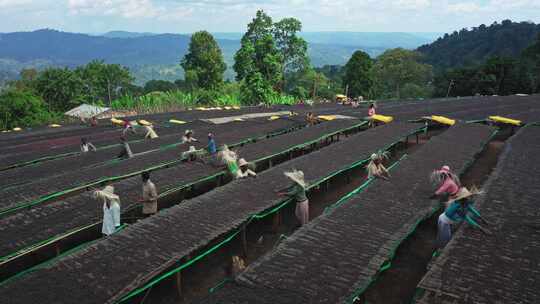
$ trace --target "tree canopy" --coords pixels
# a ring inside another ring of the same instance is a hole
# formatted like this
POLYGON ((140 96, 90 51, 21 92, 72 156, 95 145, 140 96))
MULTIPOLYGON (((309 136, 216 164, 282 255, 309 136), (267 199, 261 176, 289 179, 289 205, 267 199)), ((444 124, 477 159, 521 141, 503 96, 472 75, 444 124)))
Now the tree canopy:
POLYGON ((417 52, 399 48, 386 51, 378 57, 373 68, 378 92, 377 95, 384 98, 400 98, 417 97, 413 96, 403 95, 403 88, 406 87, 405 92, 425 91, 425 95, 429 96, 428 89, 428 84, 432 78, 432 66, 420 62, 421 54, 417 52))
POLYGON ((283 59, 282 55, 276 46, 272 35, 273 31, 273 26, 272 19, 262 11, 258 11, 255 18, 248 25, 248 29, 242 38, 241 43, 241 47, 235 55, 235 60, 234 69, 236 73, 236 79, 242 82, 241 91, 245 102, 253 104, 264 102, 270 99, 277 93, 277 89, 282 78, 282 65, 283 59))
POLYGON ((200 88, 207 89, 216 89, 222 86, 223 82, 223 74, 227 68, 223 58, 222 52, 214 38, 208 31, 200 31, 193 34, 190 42, 188 52, 181 61, 181 66, 185 69, 186 80, 200 88))
POLYGON ((356 51, 351 57, 344 68, 343 84, 348 87, 348 95, 355 97, 359 96, 372 97, 374 80, 373 73, 373 61, 368 54, 362 51, 356 51))

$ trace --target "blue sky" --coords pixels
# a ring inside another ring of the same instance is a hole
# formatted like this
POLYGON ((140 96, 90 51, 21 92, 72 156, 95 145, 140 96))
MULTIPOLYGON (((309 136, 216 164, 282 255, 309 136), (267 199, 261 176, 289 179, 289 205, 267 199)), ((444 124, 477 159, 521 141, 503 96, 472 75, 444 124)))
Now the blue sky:
POLYGON ((263 9, 274 18, 295 17, 302 21, 305 31, 431 32, 447 32, 466 27, 488 24, 505 19, 540 23, 540 0, 344 0, 174 0, 0 0, 0 32, 23 31, 48 28, 77 32, 100 33, 112 30, 122 30, 144 32, 157 32, 186 33, 203 29, 215 32, 243 32, 247 24, 254 15, 257 9, 263 9))

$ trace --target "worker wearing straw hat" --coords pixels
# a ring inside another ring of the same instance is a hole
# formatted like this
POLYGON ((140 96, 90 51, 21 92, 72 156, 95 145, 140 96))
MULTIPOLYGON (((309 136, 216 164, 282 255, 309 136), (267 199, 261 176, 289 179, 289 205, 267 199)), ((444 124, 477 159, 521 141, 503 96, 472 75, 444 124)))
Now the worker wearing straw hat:
POLYGON ((198 157, 201 150, 198 150, 194 147, 196 146, 190 146, 188 150, 182 153, 182 158, 187 161, 193 161, 197 160, 198 157))
POLYGON ((132 153, 131 149, 127 140, 123 135, 120 140, 122 145, 120 153, 118 156, 118 158, 129 158, 133 157, 133 153, 132 153))
POLYGON ((383 152, 378 152, 380 153, 375 153, 371 155, 369 164, 367 166, 368 175, 368 179, 375 178, 380 178, 385 180, 389 180, 390 176, 389 172, 388 171, 385 167, 382 162, 383 158, 387 158, 387 153, 383 152))
POLYGON ((80 144, 81 151, 82 153, 86 153, 90 151, 96 152, 97 150, 95 146, 84 137, 82 137, 81 140, 81 146, 80 144))
POLYGON ((249 168, 249 164, 244 158, 240 158, 238 162, 238 166, 242 175, 243 178, 252 176, 256 178, 257 174, 249 168))
POLYGON ((293 181, 293 185, 277 193, 281 196, 286 196, 293 199, 296 203, 295 214, 301 225, 302 226, 309 222, 309 202, 307 198, 306 193, 307 184, 304 179, 304 172, 297 170, 292 170, 294 171, 286 172, 283 174, 293 181))
POLYGON ((186 143, 197 142, 199 141, 195 138, 193 136, 194 133, 193 130, 187 129, 189 130, 185 130, 184 135, 182 138, 182 143, 186 143))
POLYGON ((440 169, 433 171, 430 178, 433 184, 439 188, 435 192, 430 198, 442 197, 444 201, 449 201, 457 195, 460 189, 461 185, 459 178, 456 174, 453 173, 448 165, 445 165, 440 169))
POLYGON ((141 174, 143 183, 142 190, 142 200, 140 201, 143 205, 142 214, 145 216, 149 216, 157 213, 157 204, 158 196, 156 187, 154 183, 150 179, 150 174, 147 170, 141 174))
POLYGON ((150 139, 154 139, 159 137, 153 128, 153 125, 144 125, 144 127, 146 131, 145 139, 150 138, 150 139))
POLYGON ((233 151, 229 150, 227 145, 224 145, 222 149, 219 153, 219 157, 226 166, 233 178, 238 179, 243 177, 242 171, 240 169, 237 162, 237 154, 233 151))
POLYGON ((107 236, 112 234, 119 228, 120 224, 120 199, 118 195, 114 194, 114 187, 110 185, 103 189, 94 191, 93 195, 95 199, 101 199, 103 202, 103 214, 102 233, 107 236))
POLYGON ((449 202, 448 207, 438 218, 438 227, 437 242, 439 248, 443 249, 450 240, 452 236, 452 226, 463 221, 464 220, 473 226, 479 229, 486 234, 491 234, 488 228, 481 227, 474 219, 479 219, 486 224, 489 224, 472 205, 473 203, 470 198, 475 195, 481 194, 481 192, 475 189, 471 191, 464 187, 462 187, 453 199, 453 200, 449 202))

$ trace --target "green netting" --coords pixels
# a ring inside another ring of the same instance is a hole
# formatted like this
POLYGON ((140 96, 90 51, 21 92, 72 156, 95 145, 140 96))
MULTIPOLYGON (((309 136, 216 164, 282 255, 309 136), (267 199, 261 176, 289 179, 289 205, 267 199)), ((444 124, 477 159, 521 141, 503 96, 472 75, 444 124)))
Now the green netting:
MULTIPOLYGON (((10 283, 19 278, 29 273, 33 272, 37 270, 45 267, 66 256, 81 249, 85 248, 94 243, 100 240, 99 237, 98 239, 88 242, 81 244, 62 253, 51 259, 20 272, 13 276, 0 282, 0 286, 10 283)), ((119 227, 117 231, 124 229, 128 225, 124 224, 119 227)))
MULTIPOLYGON (((1 263, 14 257, 25 254, 49 243, 57 241, 70 235, 86 229, 98 224, 100 222, 77 228, 66 233, 61 234, 47 239, 27 247, 21 250, 0 258, 1 263)), ((214 179, 222 175, 226 175, 226 171, 222 171, 217 173, 200 179, 193 182, 169 189, 159 194, 160 198, 170 194, 193 186, 199 183, 214 179)), ((335 135, 341 133, 346 132, 358 127, 365 125, 366 123, 362 122, 362 123, 331 133, 325 135, 319 138, 315 141, 311 141, 308 143, 299 145, 289 149, 273 155, 274 156, 286 153, 297 147, 306 146, 313 143, 335 135)), ((290 132, 293 129, 285 129, 276 132, 270 133, 267 137, 277 136, 284 133, 290 132)), ((230 147, 238 146, 252 141, 255 139, 251 138, 232 145, 230 147)), ((283 204, 274 209, 271 213, 275 212, 287 204, 283 204)), ((256 161, 262 161, 270 157, 264 157, 256 161)), ((254 218, 263 218, 259 215, 255 215, 254 218)))
MULTIPOLYGON (((220 248, 229 242, 241 232, 243 228, 240 228, 231 234, 226 238, 194 258, 153 279, 148 283, 141 287, 136 289, 120 299, 117 303, 123 303, 129 300, 157 284, 164 279, 171 276, 188 267, 220 248)), ((293 201, 292 199, 287 199, 282 201, 276 206, 270 209, 257 214, 252 215, 249 219, 245 221, 242 227, 246 227, 248 225, 254 220, 261 219, 279 211, 281 209, 293 201)), ((337 171, 324 177, 309 185, 307 189, 308 191, 318 186, 332 177, 338 174, 351 169, 367 161, 367 159, 363 159, 343 169, 337 171)), ((403 137, 404 138, 422 131, 426 128, 423 127, 403 137)), ((387 148, 391 147, 397 144, 399 141, 388 146, 387 148)))
MULTIPOLYGON (((105 184, 138 175, 146 171, 152 171, 179 164, 185 159, 181 157, 180 159, 166 162, 141 170, 118 176, 103 178, 83 185, 60 191, 49 194, 32 201, 18 204, 17 206, 0 210, 0 216, 12 213, 18 210, 32 207, 58 197, 60 197, 70 193, 105 184)), ((294 130, 296 128, 292 128, 286 129, 261 136, 249 138, 233 144, 229 145, 230 148, 241 146, 247 143, 254 142, 258 140, 285 133, 290 130, 294 130)), ((171 145, 166 145, 165 149, 171 148, 171 145)))
MULTIPOLYGON (((405 236, 399 240, 396 241, 391 248, 389 255, 387 259, 380 267, 377 273, 372 276, 371 280, 355 291, 352 295, 348 297, 345 303, 352 303, 373 284, 384 271, 388 270, 391 266, 391 262, 394 258, 398 248, 402 243, 414 233, 419 225, 426 220, 430 218, 437 212, 440 210, 440 206, 432 208, 432 210, 422 217, 415 222, 405 236)), ((488 143, 498 134, 499 130, 495 130, 486 141, 481 142, 482 149, 473 156, 472 160, 468 161, 464 166, 460 172, 460 175, 464 174, 472 165, 474 161, 485 149, 488 143)))

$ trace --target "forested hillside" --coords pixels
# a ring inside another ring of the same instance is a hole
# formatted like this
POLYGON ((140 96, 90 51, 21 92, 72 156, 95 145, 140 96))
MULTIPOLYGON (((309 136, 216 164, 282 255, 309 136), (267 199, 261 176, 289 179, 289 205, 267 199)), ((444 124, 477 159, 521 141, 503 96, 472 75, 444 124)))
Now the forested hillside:
POLYGON ((469 66, 484 63, 488 58, 496 56, 509 57, 517 58, 523 50, 533 42, 540 31, 540 25, 527 22, 516 23, 509 20, 505 20, 500 23, 496 22, 489 26, 483 25, 469 29, 464 29, 447 34, 430 44, 419 47, 418 51, 424 55, 424 61, 429 64, 433 65, 436 69, 441 70, 463 66, 469 66))
MULTIPOLYGON (((20 32, 0 34, 0 71, 7 75, 17 75, 22 68, 36 68, 41 69, 46 66, 58 66, 75 67, 86 64, 94 59, 103 60, 108 63, 119 64, 128 67, 136 79, 136 83, 141 84, 153 79, 162 79, 172 81, 183 77, 183 70, 178 66, 179 60, 186 54, 190 35, 172 34, 134 33, 118 31, 107 33, 101 36, 63 32, 51 30, 38 30, 31 32, 20 32)), ((374 57, 384 52, 386 48, 400 46, 413 48, 431 39, 403 33, 342 33, 306 33, 314 41, 309 41, 308 54, 314 66, 335 65, 344 65, 356 49, 361 49, 374 57)), ((228 80, 235 77, 232 69, 234 55, 240 46, 239 33, 223 33, 215 35, 228 67, 225 76, 228 80)))

